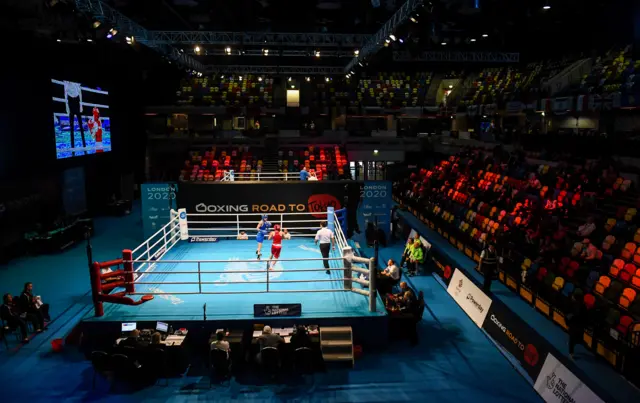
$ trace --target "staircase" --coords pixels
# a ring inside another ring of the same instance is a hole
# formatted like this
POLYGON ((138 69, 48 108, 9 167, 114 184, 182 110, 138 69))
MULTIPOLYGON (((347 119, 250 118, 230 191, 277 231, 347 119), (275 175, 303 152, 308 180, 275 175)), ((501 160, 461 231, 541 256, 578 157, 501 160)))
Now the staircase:
POLYGON ((349 326, 341 326, 337 327, 320 327, 320 339, 322 356, 325 363, 330 362, 350 363, 352 368, 354 365, 354 360, 353 341, 352 328, 349 326))
POLYGON ((431 83, 426 95, 425 100, 425 105, 430 106, 436 105, 436 100, 439 88, 444 76, 442 73, 436 73, 432 78, 431 83))
POLYGON ((275 173, 279 172, 278 157, 278 144, 277 139, 267 139, 265 142, 266 153, 263 159, 263 163, 262 170, 263 173, 275 173))

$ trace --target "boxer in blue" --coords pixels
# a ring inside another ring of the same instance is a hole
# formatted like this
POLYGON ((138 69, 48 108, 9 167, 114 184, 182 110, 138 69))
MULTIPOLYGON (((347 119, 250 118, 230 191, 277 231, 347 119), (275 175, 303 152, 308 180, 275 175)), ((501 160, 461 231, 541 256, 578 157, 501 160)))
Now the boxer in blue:
POLYGON ((256 251, 257 259, 260 260, 262 254, 261 253, 262 245, 264 240, 268 235, 271 224, 268 220, 268 217, 265 213, 260 221, 256 227, 257 231, 256 239, 257 243, 257 249, 256 251))

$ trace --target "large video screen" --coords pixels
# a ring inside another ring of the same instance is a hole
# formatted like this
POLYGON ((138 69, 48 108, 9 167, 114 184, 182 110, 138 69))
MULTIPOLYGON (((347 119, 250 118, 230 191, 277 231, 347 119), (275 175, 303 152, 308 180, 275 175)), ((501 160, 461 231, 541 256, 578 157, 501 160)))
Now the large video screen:
POLYGON ((77 82, 52 79, 53 91, 53 112, 57 159, 107 152, 111 151, 111 136, 109 100, 109 93, 99 88, 92 88, 77 82))

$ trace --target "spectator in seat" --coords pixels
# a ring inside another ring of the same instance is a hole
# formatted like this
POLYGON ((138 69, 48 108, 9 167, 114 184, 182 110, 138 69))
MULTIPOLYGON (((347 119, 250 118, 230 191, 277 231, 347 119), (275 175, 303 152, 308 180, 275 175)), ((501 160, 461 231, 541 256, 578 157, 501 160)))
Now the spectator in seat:
POLYGON ((583 246, 584 245, 581 256, 584 259, 585 263, 592 265, 596 264, 597 259, 598 255, 598 249, 591 243, 589 239, 585 238, 582 242, 583 246))
POLYGON ((400 279, 400 270, 393 259, 389 259, 387 267, 383 271, 379 273, 377 279, 378 283, 378 287, 382 295, 389 293, 394 285, 397 284, 400 279))
POLYGON ((305 327, 303 326, 297 326, 295 333, 291 336, 290 343, 293 349, 304 348, 302 347, 310 348, 312 347, 312 343, 310 338, 305 327))
POLYGON ((309 174, 309 176, 307 180, 312 181, 318 181, 318 179, 314 170, 311 170, 309 174))
POLYGON ((219 349, 227 352, 227 356, 229 355, 230 351, 230 345, 228 341, 224 340, 225 336, 225 332, 222 330, 216 332, 216 340, 212 342, 211 342, 210 346, 211 350, 215 349, 219 349))
POLYGON ((424 261, 424 254, 421 241, 418 238, 414 243, 409 260, 409 276, 413 276, 417 274, 419 267, 424 261))
POLYGON ((23 311, 29 314, 33 314, 39 321, 41 325, 40 328, 44 328, 44 321, 50 321, 49 310, 49 304, 43 303, 41 297, 33 295, 33 285, 30 281, 24 284, 24 289, 20 297, 20 304, 22 307, 23 311))
POLYGON ((596 227, 595 223, 594 222, 594 218, 591 216, 589 216, 586 223, 578 227, 576 234, 580 237, 584 238, 588 237, 595 231, 596 227))
POLYGON ((286 241, 287 240, 291 239, 291 235, 288 231, 287 229, 283 229, 283 235, 284 233, 283 237, 286 241))
POLYGON ((416 299, 415 293, 413 291, 408 285, 405 281, 400 283, 400 292, 396 294, 389 295, 387 298, 387 309, 392 313, 400 313, 409 311, 412 307, 416 299))
POLYGON ((307 181, 310 175, 306 168, 306 166, 303 166, 300 172, 300 180, 303 181, 307 181))
POLYGON ((10 327, 20 329, 23 343, 29 343, 28 333, 27 320, 31 321, 37 333, 43 332, 41 327, 40 329, 37 319, 32 316, 25 313, 21 313, 11 294, 6 293, 3 297, 3 304, 0 308, 0 316, 5 323, 10 327))

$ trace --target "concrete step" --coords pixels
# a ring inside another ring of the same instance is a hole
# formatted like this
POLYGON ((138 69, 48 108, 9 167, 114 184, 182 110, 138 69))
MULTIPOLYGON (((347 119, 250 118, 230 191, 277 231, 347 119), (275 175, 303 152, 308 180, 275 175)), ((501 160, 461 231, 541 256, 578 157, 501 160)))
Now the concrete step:
POLYGON ((353 355, 347 354, 323 354, 323 358, 325 362, 330 362, 343 361, 341 362, 349 361, 353 362, 353 355))
POLYGON ((326 347, 347 347, 351 348, 352 344, 351 340, 322 340, 321 345, 323 348, 326 347))
POLYGON ((321 333, 350 333, 352 332, 352 328, 349 326, 337 326, 333 327, 323 327, 320 329, 321 333))

